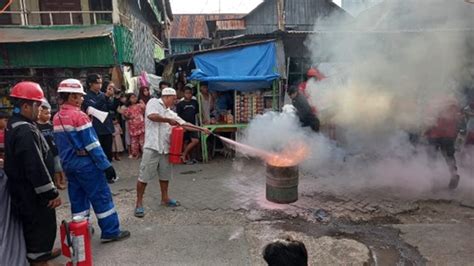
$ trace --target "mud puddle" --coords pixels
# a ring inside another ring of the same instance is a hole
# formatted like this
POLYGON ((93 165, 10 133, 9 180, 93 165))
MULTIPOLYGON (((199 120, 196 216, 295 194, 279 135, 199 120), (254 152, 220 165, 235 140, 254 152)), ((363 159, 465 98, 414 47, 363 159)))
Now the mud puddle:
POLYGON ((325 224, 310 222, 300 218, 295 218, 291 223, 275 224, 274 226, 286 231, 297 231, 315 237, 327 236, 337 238, 353 239, 367 246, 371 253, 371 260, 370 265, 425 265, 426 261, 416 248, 406 243, 401 239, 399 230, 391 227, 389 224, 396 224, 397 220, 392 218, 382 219, 378 219, 373 221, 363 222, 355 222, 343 219, 337 219, 325 224))

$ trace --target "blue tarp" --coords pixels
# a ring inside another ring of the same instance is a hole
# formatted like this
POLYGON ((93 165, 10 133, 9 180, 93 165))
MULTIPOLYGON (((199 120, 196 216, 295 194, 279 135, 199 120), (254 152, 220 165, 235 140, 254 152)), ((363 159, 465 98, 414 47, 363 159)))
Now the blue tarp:
POLYGON ((269 42, 219 51, 211 52, 197 55, 193 58, 197 69, 192 73, 190 80, 207 81, 209 84, 209 89, 216 91, 236 90, 243 91, 247 91, 271 87, 272 81, 278 78, 276 59, 276 47, 274 42, 269 42))

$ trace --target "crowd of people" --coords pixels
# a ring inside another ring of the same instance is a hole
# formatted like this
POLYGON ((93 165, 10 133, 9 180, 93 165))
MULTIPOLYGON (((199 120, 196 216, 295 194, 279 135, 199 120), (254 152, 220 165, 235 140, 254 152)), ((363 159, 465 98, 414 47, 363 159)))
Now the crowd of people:
MULTIPOLYGON (((111 162, 120 158, 126 146, 131 158, 141 159, 139 177, 137 183, 137 200, 135 216, 144 217, 144 211, 142 201, 147 182, 158 176, 162 195, 162 204, 171 207, 179 206, 179 202, 168 195, 168 185, 173 173, 168 157, 170 141, 171 127, 179 125, 187 131, 185 138, 190 141, 183 151, 183 162, 189 161, 187 155, 198 142, 197 131, 209 134, 209 130, 196 126, 196 116, 199 109, 188 85, 184 90, 184 96, 181 102, 177 98, 177 92, 165 82, 161 82, 158 94, 152 95, 148 87, 141 87, 138 95, 132 93, 124 94, 111 82, 103 82, 101 75, 90 74, 84 85, 77 79, 65 79, 57 87, 60 109, 51 120, 51 107, 44 97, 43 91, 39 84, 27 81, 16 84, 11 90, 10 99, 14 107, 12 114, 0 113, 0 182, 2 194, 0 227, 3 233, 0 248, 3 261, 10 265, 26 265, 27 261, 32 265, 48 265, 48 261, 60 255, 60 249, 53 248, 57 230, 56 209, 62 204, 58 189, 66 189, 66 179, 72 217, 90 217, 90 205, 95 212, 101 232, 101 241, 105 243, 127 239, 131 232, 121 229, 118 216, 108 183, 113 183, 119 179, 111 162), (105 118, 97 117, 90 112, 91 107, 106 114, 105 118), (177 107, 182 118, 175 112, 177 107)), ((90 224, 91 234, 95 231, 90 224)))
MULTIPOLYGON (((142 85, 138 93, 125 93, 112 82, 103 81, 99 74, 90 74, 84 84, 75 79, 64 79, 58 86, 60 108, 51 120, 51 107, 44 97, 43 91, 39 84, 26 81, 17 84, 11 89, 10 98, 14 108, 12 114, 0 113, 0 227, 2 234, 0 249, 2 259, 9 265, 25 265, 27 261, 34 265, 47 265, 48 261, 60 255, 60 250, 53 248, 57 230, 56 214, 55 209, 61 205, 59 191, 67 186, 72 216, 90 217, 90 205, 95 212, 101 232, 100 240, 104 243, 123 240, 130 236, 130 232, 121 228, 109 185, 117 181, 118 177, 112 164, 114 160, 119 161, 122 153, 127 150, 131 159, 140 159, 139 174, 136 186, 137 195, 134 216, 145 217, 143 199, 147 185, 152 180, 158 177, 161 194, 161 204, 168 207, 180 206, 179 202, 168 194, 169 183, 173 176, 173 166, 169 161, 170 139, 173 126, 181 126, 185 131, 181 159, 183 163, 192 164, 197 161, 189 156, 199 143, 199 134, 210 134, 209 130, 199 126, 198 115, 202 111, 203 124, 211 123, 215 109, 227 110, 225 97, 215 97, 208 91, 207 84, 201 84, 200 107, 192 84, 180 84, 178 90, 171 88, 169 83, 163 81, 156 91, 142 85), (105 119, 92 115, 90 108, 106 113, 105 119)), ((458 186, 459 178, 454 154, 457 137, 464 136, 466 145, 474 145, 474 101, 463 109, 454 101, 449 103, 431 129, 424 133, 430 144, 442 153, 449 167, 451 175, 449 186, 452 190, 458 186)), ((311 105, 305 88, 290 87, 288 92, 302 125, 318 132, 320 127, 316 108, 311 105)), ((301 261, 300 265, 307 265, 307 254, 303 244, 288 238, 271 244, 265 248, 264 257, 267 262, 284 260, 285 252, 294 253, 301 261)))

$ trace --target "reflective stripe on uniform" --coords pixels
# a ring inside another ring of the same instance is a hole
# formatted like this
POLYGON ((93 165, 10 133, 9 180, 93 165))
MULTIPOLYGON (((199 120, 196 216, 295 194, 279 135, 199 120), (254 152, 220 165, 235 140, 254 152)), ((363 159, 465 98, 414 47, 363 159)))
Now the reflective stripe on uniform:
POLYGON ((27 257, 32 260, 34 260, 40 257, 51 254, 51 252, 43 252, 39 253, 27 253, 27 257))
POLYGON ((12 128, 15 128, 19 126, 24 125, 30 124, 30 123, 23 121, 18 121, 20 122, 16 122, 12 124, 12 128))
POLYGON ((71 125, 55 125, 54 127, 54 131, 57 132, 66 132, 79 131, 92 127, 92 123, 87 123, 83 125, 78 127, 75 127, 71 125))
POLYGON ((92 127, 92 123, 90 122, 83 125, 78 127, 76 127, 76 131, 79 131, 92 127))
POLYGON ((40 194, 48 191, 54 188, 55 188, 54 184, 51 182, 47 184, 42 186, 36 187, 34 189, 37 194, 40 194))
POLYGON ((105 212, 101 213, 96 213, 97 218, 99 219, 103 219, 115 213, 116 212, 114 207, 109 210, 105 212))
POLYGON ((57 132, 68 132, 75 131, 75 128, 72 126, 68 125, 64 125, 64 127, 60 125, 58 126, 54 126, 54 131, 57 132))
POLYGON ((95 142, 94 142, 86 146, 85 148, 87 151, 91 151, 93 149, 97 147, 100 147, 100 143, 97 141, 95 142))
POLYGON ((90 212, 90 210, 86 210, 81 212, 76 213, 72 213, 73 218, 75 216, 81 216, 85 217, 89 216, 90 212))

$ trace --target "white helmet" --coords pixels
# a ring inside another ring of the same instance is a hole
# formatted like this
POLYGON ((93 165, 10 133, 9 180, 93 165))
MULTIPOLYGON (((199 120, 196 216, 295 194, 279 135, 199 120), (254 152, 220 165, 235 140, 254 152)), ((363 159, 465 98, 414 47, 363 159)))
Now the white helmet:
POLYGON ((64 92, 69 93, 74 93, 81 94, 85 95, 84 89, 80 81, 76 79, 66 79, 61 82, 58 87, 58 93, 64 92))

